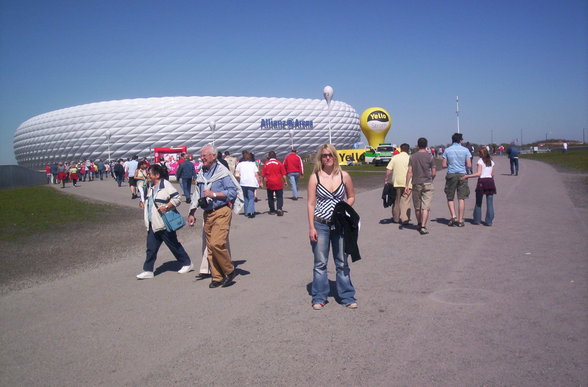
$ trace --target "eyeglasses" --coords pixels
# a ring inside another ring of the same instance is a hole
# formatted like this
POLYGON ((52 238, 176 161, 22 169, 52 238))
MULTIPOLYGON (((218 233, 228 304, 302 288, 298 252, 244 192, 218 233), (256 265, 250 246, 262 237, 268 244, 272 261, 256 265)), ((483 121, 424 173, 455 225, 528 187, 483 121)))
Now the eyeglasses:
POLYGON ((208 153, 210 154, 201 154, 201 158, 205 158, 209 156, 213 156, 215 154, 208 153))
POLYGON ((333 158, 334 156, 333 154, 329 153, 324 153, 326 154, 321 154, 321 158, 325 159, 328 158, 333 158))

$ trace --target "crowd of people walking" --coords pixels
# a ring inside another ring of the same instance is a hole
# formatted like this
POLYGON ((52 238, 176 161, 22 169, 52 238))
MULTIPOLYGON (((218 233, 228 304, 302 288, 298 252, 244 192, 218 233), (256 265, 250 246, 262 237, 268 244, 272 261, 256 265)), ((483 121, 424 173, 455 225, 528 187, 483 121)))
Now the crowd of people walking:
MULTIPOLYGON (((188 218, 179 223, 195 226, 197 209, 203 212, 202 237, 202 259, 197 279, 210 278, 209 288, 227 287, 234 284, 238 273, 232 260, 229 239, 232 217, 243 208, 245 217, 252 219, 256 217, 257 190, 266 187, 269 215, 284 216, 284 189, 289 186, 292 200, 299 200, 298 189, 299 179, 304 176, 304 163, 294 148, 281 163, 274 151, 269 151, 263 163, 251 153, 244 150, 240 161, 227 152, 223 154, 210 144, 202 148, 197 162, 190 154, 181 153, 175 175, 181 187, 185 201, 190 206, 188 218)), ((410 144, 402 143, 387 166, 385 178, 386 192, 394 197, 392 201, 392 221, 398 223, 401 230, 411 223, 411 200, 418 231, 421 235, 429 234, 428 223, 437 172, 436 158, 440 155, 442 168, 447 168, 444 187, 449 214, 447 226, 464 227, 465 203, 470 194, 468 179, 477 178, 472 225, 492 226, 494 219, 494 196, 497 192, 494 180, 494 162, 487 147, 479 147, 475 169, 472 164, 473 156, 470 148, 462 145, 463 135, 456 132, 452 137, 452 145, 432 151, 426 138, 418 138, 416 151, 411 153, 410 144), (486 197, 486 213, 482 221, 482 206, 486 197)), ((354 188, 351 176, 340 167, 336 148, 330 144, 322 144, 314 155, 314 168, 308 180, 307 201, 308 235, 314 260, 312 282, 310 288, 312 309, 321 311, 327 303, 330 290, 327 272, 328 257, 331 252, 335 266, 335 277, 338 302, 353 310, 358 307, 354 286, 351 280, 348 256, 355 260, 361 259, 357 242, 359 227, 359 216, 352 208, 355 202, 354 188)), ((65 185, 69 181, 76 187, 78 183, 112 177, 119 188, 127 179, 132 199, 139 199, 139 206, 143 209, 146 231, 146 255, 142 272, 137 275, 138 280, 154 278, 154 267, 161 244, 165 244, 180 264, 178 273, 184 274, 194 270, 194 264, 177 237, 177 228, 170 225, 169 218, 182 203, 182 196, 170 181, 168 171, 164 162, 150 164, 148 160, 135 157, 111 162, 84 160, 79 163, 56 163, 46 167, 48 182, 65 185)), ((507 153, 511 162, 511 174, 518 174, 518 149, 512 144, 507 153)))

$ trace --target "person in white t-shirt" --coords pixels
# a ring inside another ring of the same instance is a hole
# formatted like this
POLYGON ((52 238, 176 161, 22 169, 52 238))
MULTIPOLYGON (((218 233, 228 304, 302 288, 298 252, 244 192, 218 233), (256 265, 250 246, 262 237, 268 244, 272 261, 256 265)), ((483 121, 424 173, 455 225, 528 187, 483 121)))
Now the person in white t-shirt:
POLYGON ((486 148, 483 147, 479 149, 479 159, 477 163, 477 172, 473 174, 465 175, 460 179, 466 180, 467 178, 478 177, 478 181, 476 187, 476 203, 473 214, 473 219, 472 224, 476 225, 481 223, 481 209, 484 195, 486 198, 486 203, 487 205, 485 221, 483 224, 487 226, 492 226, 494 216, 493 197, 496 193, 496 188, 494 180, 494 166, 495 164, 486 148))
POLYGON ((243 191, 244 199, 244 206, 245 216, 251 218, 255 218, 255 196, 253 192, 263 184, 260 177, 257 165, 251 154, 247 151, 242 152, 243 157, 242 159, 235 168, 235 176, 238 178, 243 191))

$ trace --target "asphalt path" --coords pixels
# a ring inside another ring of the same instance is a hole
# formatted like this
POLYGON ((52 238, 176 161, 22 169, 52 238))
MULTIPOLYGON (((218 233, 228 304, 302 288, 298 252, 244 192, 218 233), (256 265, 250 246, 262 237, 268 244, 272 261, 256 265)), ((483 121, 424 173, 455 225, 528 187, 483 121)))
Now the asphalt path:
MULTIPOLYGON (((153 280, 135 280, 145 255, 141 246, 112 262, 0 297, 0 380, 1 386, 266 386, 471 386, 476 385, 575 386, 588 384, 588 318, 587 209, 571 197, 564 174, 543 163, 521 159, 521 175, 509 177, 506 158, 497 157, 496 217, 492 228, 467 224, 464 228, 447 227, 448 212, 443 192, 444 172, 440 171, 436 181, 428 235, 422 236, 413 228, 399 230, 397 224, 387 223, 391 209, 383 209, 379 188, 358 193, 355 207, 362 218, 360 246, 363 259, 350 266, 360 308, 349 311, 332 298, 322 311, 311 310, 309 291, 312 274, 312 256, 308 242, 305 200, 286 200, 284 217, 268 216, 266 201, 255 204, 260 213, 254 220, 236 215, 231 231, 231 249, 240 274, 231 288, 208 289, 208 281, 195 281, 195 272, 182 275, 166 247, 160 249, 157 274, 153 280)), ((135 206, 126 188, 117 188, 110 181, 85 184, 74 192, 94 199, 135 206)), ((181 229, 180 237, 195 263, 199 262, 201 227, 181 229)), ((468 201, 466 221, 471 219, 474 182, 470 181, 472 195, 468 201)), ((334 280, 333 263, 329 262, 329 277, 334 280)), ((145 233, 138 220, 137 233, 145 233)))

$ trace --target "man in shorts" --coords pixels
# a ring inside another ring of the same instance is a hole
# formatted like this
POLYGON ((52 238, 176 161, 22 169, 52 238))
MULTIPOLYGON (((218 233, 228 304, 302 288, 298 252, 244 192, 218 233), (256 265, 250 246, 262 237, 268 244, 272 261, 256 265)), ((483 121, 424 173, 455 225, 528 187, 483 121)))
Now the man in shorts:
POLYGON ((137 183, 134 177, 136 171, 138 166, 138 155, 133 155, 132 160, 128 162, 126 172, 128 174, 128 178, 131 194, 131 199, 135 199, 138 198, 137 191, 137 183))
POLYGON ((405 195, 410 195, 412 190, 413 203, 415 210, 415 214, 418 224, 418 230, 422 236, 430 233, 426 227, 434 190, 433 181, 436 175, 436 166, 433 156, 426 150, 428 143, 427 139, 422 137, 418 139, 417 143, 419 150, 410 156, 405 186, 405 195), (412 181, 412 189, 410 188, 412 181))
POLYGON ((454 133, 452 137, 452 145, 446 149, 443 154, 442 165, 443 168, 448 168, 446 179, 445 191, 448 203, 449 212, 451 217, 447 226, 451 226, 464 227, 465 200, 469 197, 470 192, 467 179, 463 180, 460 178, 465 175, 467 170, 471 169, 471 161, 472 155, 468 148, 461 145, 463 138, 462 133, 454 133), (458 208, 457 217, 454 203, 454 199, 457 191, 458 208))

